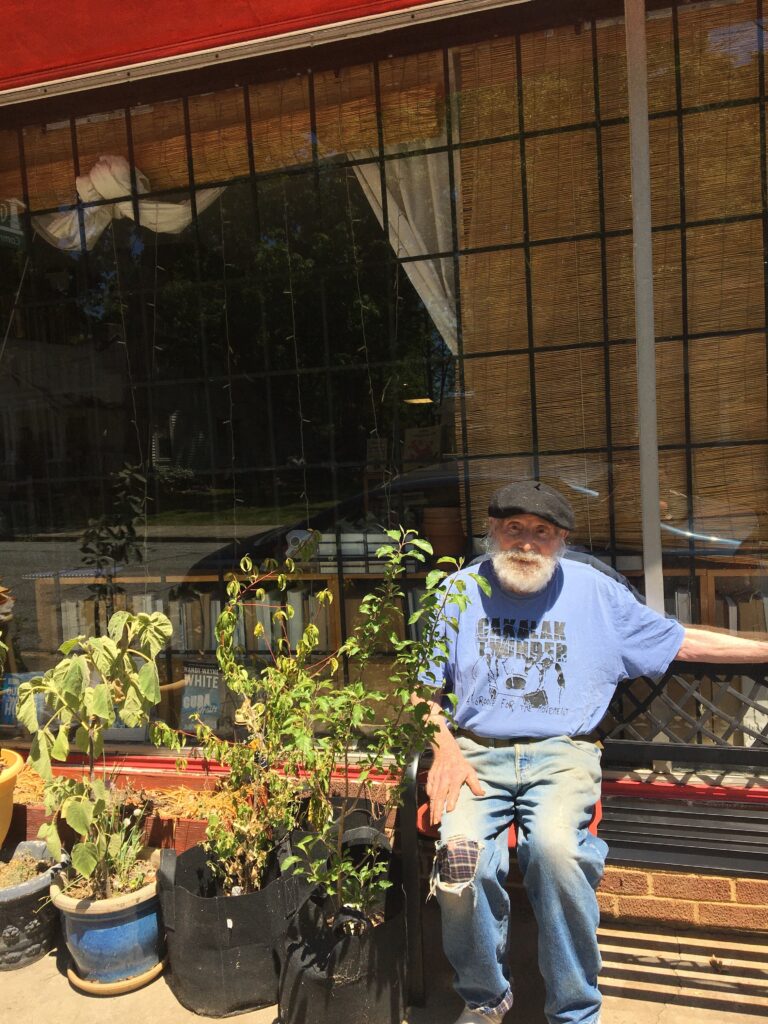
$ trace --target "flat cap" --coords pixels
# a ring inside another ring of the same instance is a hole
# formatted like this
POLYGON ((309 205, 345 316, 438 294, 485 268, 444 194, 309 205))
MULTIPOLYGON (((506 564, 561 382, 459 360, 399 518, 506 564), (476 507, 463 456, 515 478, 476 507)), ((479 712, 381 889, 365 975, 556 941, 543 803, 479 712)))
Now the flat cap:
POLYGON ((488 516, 495 518, 505 518, 520 514, 532 514, 548 521, 559 527, 570 531, 574 528, 575 520, 573 509, 567 500, 557 491, 543 483, 531 480, 525 480, 507 484, 497 490, 489 499, 488 516))

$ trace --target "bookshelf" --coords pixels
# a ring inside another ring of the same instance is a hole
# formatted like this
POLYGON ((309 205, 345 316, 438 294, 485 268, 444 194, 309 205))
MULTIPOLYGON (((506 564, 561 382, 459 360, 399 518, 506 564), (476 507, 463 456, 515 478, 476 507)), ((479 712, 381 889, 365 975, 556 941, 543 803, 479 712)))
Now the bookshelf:
MULTIPOLYGON (((193 730, 195 714, 214 726, 224 737, 233 731, 235 707, 217 674, 215 624, 227 598, 225 578, 216 574, 122 574, 111 577, 113 609, 140 612, 164 611, 173 625, 172 641, 159 662, 163 697, 156 714, 173 726, 193 730)), ((382 576, 381 571, 370 571, 375 562, 372 543, 362 549, 354 548, 350 573, 344 563, 331 566, 325 560, 296 574, 285 592, 267 586, 264 600, 246 602, 236 641, 244 656, 255 665, 266 664, 278 638, 272 617, 276 604, 293 607, 293 615, 286 624, 289 643, 295 648, 307 623, 313 621, 319 630, 318 660, 336 650, 358 622, 360 602, 382 576), (318 601, 317 592, 328 589, 334 597, 330 605, 318 601), (264 635, 254 637, 254 626, 261 624, 264 635)), ((107 601, 93 588, 105 586, 105 577, 78 570, 67 572, 38 574, 34 580, 35 613, 38 638, 37 650, 26 652, 29 665, 41 671, 52 665, 63 640, 81 633, 103 633, 107 620, 107 601)), ((388 653, 386 645, 366 669, 377 686, 387 674, 388 653)), ((414 606, 411 592, 423 587, 424 573, 411 573, 405 580, 404 618, 414 606)), ((404 636, 404 619, 392 622, 399 635, 404 636)), ((121 735, 113 738, 140 742, 144 738, 121 735)))

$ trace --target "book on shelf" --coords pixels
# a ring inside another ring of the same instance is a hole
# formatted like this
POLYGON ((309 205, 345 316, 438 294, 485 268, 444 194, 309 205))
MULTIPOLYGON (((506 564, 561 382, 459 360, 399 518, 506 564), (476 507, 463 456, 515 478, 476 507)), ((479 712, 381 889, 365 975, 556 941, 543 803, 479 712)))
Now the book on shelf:
POLYGON ((152 614, 156 612, 164 612, 164 602, 162 598, 150 593, 134 593, 131 597, 132 610, 134 614, 152 614))
POLYGON ((285 595, 285 601, 286 607, 292 608, 293 614, 286 622, 287 639, 292 650, 294 650, 302 639, 305 626, 305 601, 309 592, 304 588, 289 589, 285 595))
POLYGON ((680 623, 687 624, 691 624, 693 619, 692 600, 690 590, 686 587, 677 587, 674 594, 675 608, 674 613, 675 617, 680 623))
POLYGON ((205 724, 213 728, 217 726, 221 710, 221 677, 217 666, 214 662, 192 661, 185 661, 183 668, 185 685, 182 694, 179 724, 181 729, 194 731, 198 717, 205 724))
POLYGON ((188 647, 186 636, 186 630, 184 608, 184 602, 179 599, 170 599, 168 609, 168 615, 172 628, 172 636, 171 643, 173 648, 177 650, 186 650, 188 647))

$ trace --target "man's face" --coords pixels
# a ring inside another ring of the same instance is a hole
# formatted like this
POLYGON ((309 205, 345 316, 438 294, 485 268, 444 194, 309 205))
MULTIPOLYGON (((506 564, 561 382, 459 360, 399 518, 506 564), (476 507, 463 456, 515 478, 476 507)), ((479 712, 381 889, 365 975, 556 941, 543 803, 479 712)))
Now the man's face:
POLYGON ((568 532, 535 515, 525 513, 501 519, 490 517, 489 522, 488 545, 497 576, 505 588, 520 594, 536 593, 544 588, 551 578, 564 548, 568 532))

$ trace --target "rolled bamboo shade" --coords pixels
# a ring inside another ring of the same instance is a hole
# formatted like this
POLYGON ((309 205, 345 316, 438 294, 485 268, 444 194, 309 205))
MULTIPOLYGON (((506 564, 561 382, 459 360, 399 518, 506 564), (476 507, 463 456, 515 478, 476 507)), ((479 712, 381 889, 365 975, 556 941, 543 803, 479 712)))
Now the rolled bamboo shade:
MULTIPOLYGON (((672 15, 669 9, 650 13, 646 21, 648 98, 649 112, 656 113, 674 109, 676 92, 672 15)), ((625 38, 625 27, 622 20, 599 24, 597 33, 598 69, 601 116, 605 118, 626 117, 628 113, 625 38)))
POLYGON ((208 94, 189 97, 189 119, 195 184, 211 181, 219 181, 247 175, 249 171, 249 164, 245 118, 245 100, 243 91, 240 87, 208 94))
POLYGON ((746 107, 687 114, 684 119, 686 215, 689 222, 759 212, 761 208, 761 176, 759 147, 756 143, 760 133, 758 105, 746 107))
POLYGON ((558 345, 601 340, 603 329, 600 241, 591 239, 536 247, 531 252, 531 266, 534 342, 536 346, 558 345))
POLYGON ((533 240, 560 237, 599 231, 597 154, 595 134, 592 130, 533 137, 525 142, 530 235, 533 240))
POLYGON ((521 39, 521 61, 523 80, 523 107, 525 130, 532 131, 584 123, 593 120, 595 111, 592 63, 592 36, 590 31, 574 31, 573 26, 569 25, 523 35, 521 39))
MULTIPOLYGON (((678 122, 672 15, 661 11, 648 19, 650 110, 668 114, 650 121, 656 337, 682 336, 687 297, 690 440, 695 444, 767 440, 764 248, 760 220, 697 225, 691 221, 754 215, 761 210, 758 104, 723 110, 690 111, 678 122), (681 227, 680 122, 687 226, 681 227)), ((636 361, 634 344, 611 345, 606 382, 602 349, 550 350, 555 346, 603 341, 606 315, 608 341, 634 338, 634 316, 628 126, 608 123, 600 130, 605 229, 626 233, 605 238, 606 296, 602 296, 600 240, 531 245, 530 266, 538 449, 601 448, 606 442, 608 384, 613 444, 637 444, 636 361)), ((768 444, 693 449, 693 481, 686 480, 685 375, 682 340, 657 343, 657 394, 660 444, 680 446, 660 453, 664 546, 686 547, 689 494, 695 509, 694 532, 735 538, 768 518, 768 444)), ((523 356, 490 357, 468 360, 469 466, 472 514, 481 531, 489 485, 532 470, 529 459, 502 458, 523 451, 532 404, 522 395, 527 373, 501 371, 505 358, 522 367, 523 356), (514 424, 514 430, 494 432, 495 423, 514 424), (502 456, 489 462, 475 456, 502 456), (505 450, 505 434, 515 439, 505 450)), ((757 99, 755 3, 679 9, 679 31, 683 106, 729 99, 757 99)), ((598 231, 599 209, 596 132, 585 129, 525 140, 531 241, 598 231)), ((525 267, 518 250, 468 255, 461 260, 464 351, 479 353, 526 345, 525 267)), ((564 28, 550 47, 538 36, 521 38, 523 106, 527 127, 567 127, 589 119, 592 59, 590 33, 569 41, 564 28)), ((516 140, 461 151, 462 243, 470 248, 519 242, 519 144, 516 140)), ((458 54, 461 82, 460 116, 471 139, 511 132, 517 103, 515 44, 510 38, 483 49, 463 48, 458 54), (491 97, 500 97, 498 127, 489 104, 491 97)), ((541 456, 540 476, 567 491, 578 505, 578 539, 601 547, 609 538, 608 454, 541 456)), ((623 23, 599 25, 597 43, 601 116, 626 116, 626 65, 623 23)), ((638 456, 632 451, 612 453, 615 537, 621 548, 641 546, 638 456)))
POLYGON ((0 173, 2 173, 4 186, 1 198, 8 199, 15 198, 21 200, 23 192, 21 173, 18 152, 18 136, 15 131, 5 130, 0 130, 0 173))
MULTIPOLYGON (((445 114, 442 54, 430 52, 402 58, 392 58, 380 63, 381 115, 384 144, 438 140, 444 134, 445 114)), ((281 82, 249 86, 255 170, 266 171, 311 162, 313 156, 308 81, 304 75, 281 82)), ((196 186, 248 175, 249 167, 243 88, 236 87, 189 97, 189 128, 196 186)), ((316 75, 315 94, 318 151, 321 156, 379 147, 373 67, 367 64, 316 75)), ((153 189, 189 189, 188 150, 182 100, 143 105, 130 111, 135 163, 148 178, 153 189)), ((48 125, 33 125, 23 131, 31 209, 38 210, 75 202, 75 167, 69 121, 48 125)), ((81 119, 76 128, 80 173, 86 173, 96 158, 104 153, 129 157, 124 111, 118 110, 81 119)), ((18 161, 12 148, 0 157, 0 198, 10 197, 18 192, 18 161)))
MULTIPOLYGON (((662 338, 682 335, 682 274, 680 234, 678 230, 655 232, 653 236, 653 274, 656 336, 662 338)), ((632 339, 635 333, 632 240, 631 235, 606 238, 608 338, 612 340, 632 339)))
POLYGON ((551 352, 537 352, 535 357, 536 379, 536 403, 540 450, 551 451, 604 447, 607 439, 606 427, 604 355, 601 349, 580 349, 551 352))
POLYGON ((703 4, 691 9, 679 7, 680 63, 683 107, 688 107, 731 100, 756 97, 758 93, 758 69, 759 53, 757 32, 763 30, 760 24, 755 0, 738 3, 703 4))
POLYGON ((454 52, 454 64, 457 80, 457 105, 463 141, 468 142, 501 135, 510 135, 518 132, 517 66, 514 42, 507 37, 458 48, 454 52))
POLYGON ((523 208, 521 190, 520 152, 519 143, 514 141, 461 150, 461 244, 463 248, 474 248, 480 246, 521 243, 523 239, 523 208))
MULTIPOLYGON (((649 121, 652 223, 654 227, 680 222, 680 203, 677 121, 673 116, 649 121)), ((629 129, 627 124, 605 125, 601 131, 605 222, 607 231, 632 231, 631 186, 629 176, 629 129)))
POLYGON ((525 347, 528 340, 525 257, 522 248, 461 256, 460 271, 462 298, 462 316, 464 347, 466 353, 495 351, 525 347))
POLYGON ((608 465, 605 456, 592 454, 544 456, 540 461, 540 478, 562 492, 573 506, 576 524, 570 536, 570 543, 589 546, 599 545, 602 539, 609 536, 609 488, 608 465))
MULTIPOLYGON (((685 414, 682 342, 656 342, 656 378, 658 439, 660 444, 685 444, 685 414)), ((637 367, 635 344, 611 346, 610 351, 611 411, 612 439, 615 445, 634 445, 638 443, 637 408, 637 367)))
POLYGON ((765 327, 765 277, 761 221, 757 221, 689 228, 687 232, 687 267, 689 331, 694 334, 710 332, 730 333, 739 330, 765 327))
POLYGON ((531 451, 532 444, 531 393, 528 355, 472 358, 465 361, 464 376, 468 448, 475 455, 491 455, 531 451), (490 403, 497 415, 492 424, 488 422, 483 410, 490 403))
POLYGON ((689 350, 689 375, 691 399, 691 434, 693 443, 745 440, 768 437, 768 406, 766 402, 766 337, 764 333, 727 338, 699 339, 691 343, 689 350))

